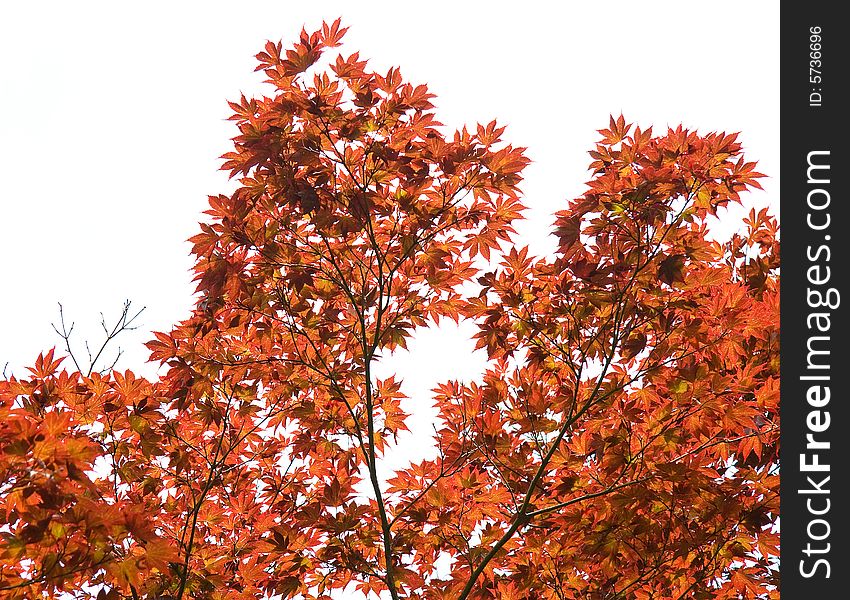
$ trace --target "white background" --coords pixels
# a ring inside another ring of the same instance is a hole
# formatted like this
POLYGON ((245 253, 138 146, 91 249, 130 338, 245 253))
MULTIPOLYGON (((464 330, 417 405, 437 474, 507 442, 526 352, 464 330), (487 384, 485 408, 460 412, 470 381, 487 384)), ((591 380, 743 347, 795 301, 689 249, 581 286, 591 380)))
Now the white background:
MULTIPOLYGON (((230 191, 233 185, 218 168, 235 132, 225 100, 244 94, 269 93, 253 57, 268 39, 291 42, 305 23, 309 30, 340 15, 350 28, 342 52, 360 51, 376 67, 401 66, 403 76, 415 83, 428 83, 437 97, 437 116, 450 127, 497 119, 508 126, 506 140, 525 147, 534 162, 526 171, 525 190, 529 221, 521 227, 522 241, 539 254, 553 248, 546 236, 554 212, 583 190, 589 151, 612 112, 658 132, 681 123, 701 131, 739 131, 749 156, 771 177, 749 201, 778 206, 779 15, 777 2, 582 2, 570 3, 458 2, 272 2, 8 2, 0 10, 0 364, 17 374, 42 350, 61 343, 50 327, 61 300, 83 339, 97 340, 99 312, 115 318, 125 297, 144 307, 143 327, 121 340, 126 353, 118 366, 152 374, 143 342, 188 315, 193 299, 187 238, 195 233, 208 195, 230 191)), ((443 334, 420 336, 418 364, 453 366, 470 354, 468 341, 443 334)))
MULTIPOLYGON (((758 159, 766 192, 750 194, 746 202, 779 208, 779 2, 460 2, 278 2, 7 2, 0 10, 0 365, 20 376, 40 351, 62 343, 50 327, 61 301, 83 339, 97 340, 99 311, 114 319, 125 297, 144 307, 143 327, 120 340, 126 354, 118 366, 153 375, 143 342, 187 316, 193 301, 188 238, 196 232, 208 194, 227 193, 234 186, 218 168, 235 132, 225 100, 272 91, 254 71, 256 54, 267 39, 293 41, 305 23, 309 31, 341 15, 349 29, 342 52, 358 51, 381 71, 398 64, 407 80, 431 86, 440 120, 451 127, 497 119, 508 126, 505 139, 526 148, 534 163, 525 171, 525 203, 530 207, 519 240, 539 255, 554 248, 547 234, 553 213, 584 190, 590 150, 611 113, 659 132, 679 124, 702 131, 739 131, 750 161, 758 159)), ((481 372, 485 356, 472 352, 471 326, 419 333, 407 352, 384 364, 385 373, 396 368, 417 406, 416 437, 405 441, 393 464, 428 443, 428 390, 438 381, 453 378, 469 380, 481 372)))

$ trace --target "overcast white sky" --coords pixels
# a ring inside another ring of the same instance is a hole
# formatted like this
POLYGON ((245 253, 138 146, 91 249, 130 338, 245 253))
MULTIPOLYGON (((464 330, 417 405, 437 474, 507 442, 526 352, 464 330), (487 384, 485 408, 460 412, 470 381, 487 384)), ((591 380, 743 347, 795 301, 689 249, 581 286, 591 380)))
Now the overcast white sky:
MULTIPOLYGON (((497 119, 508 126, 505 139, 526 147, 532 160, 524 186, 528 221, 520 226, 521 241, 540 254, 554 248, 547 236, 553 213, 584 190, 589 151, 612 112, 658 132, 680 123, 704 131, 739 131, 748 154, 769 177, 749 201, 778 208, 779 18, 777 2, 628 2, 524 3, 520 12, 512 2, 324 2, 320 3, 250 2, 119 3, 57 2, 8 3, 0 12, 0 297, 0 364, 18 375, 43 350, 62 343, 50 326, 57 318, 57 301, 77 324, 78 340, 99 340, 99 312, 114 320, 125 298, 147 307, 138 330, 120 338, 125 354, 118 366, 153 375, 143 343, 188 315, 193 299, 188 238, 195 233, 209 194, 227 192, 234 186, 218 168, 235 132, 226 100, 271 91, 254 70, 255 56, 267 39, 292 41, 304 25, 310 28, 340 16, 349 28, 343 52, 359 51, 381 70, 397 64, 408 81, 430 84, 440 120, 452 127, 497 119)), ((434 383, 452 378, 470 380, 483 370, 485 355, 472 352, 470 324, 419 333, 407 352, 382 365, 382 376, 394 371, 404 378, 407 393, 425 402, 434 383)), ((427 437, 431 425, 413 429, 427 437)), ((425 424, 427 409, 415 421, 425 424)))
MULTIPOLYGON (((152 374, 142 342, 186 316, 193 302, 188 237, 195 233, 208 196, 233 189, 218 167, 235 131, 225 99, 267 92, 253 58, 267 39, 292 41, 305 23, 308 29, 341 16, 350 29, 342 52, 358 51, 378 68, 399 65, 406 79, 431 86, 440 120, 452 127, 497 119, 508 126, 506 140, 526 147, 534 163, 526 170, 525 201, 530 208, 521 239, 539 254, 553 248, 546 237, 553 213, 584 190, 589 151, 612 112, 658 132, 681 123, 701 131, 738 131, 750 159, 759 160, 766 191, 749 197, 756 205, 779 204, 779 3, 769 1, 645 2, 283 2, 9 2, 0 7, 0 362, 19 375, 40 351, 61 343, 51 328, 60 300, 84 339, 96 339, 99 311, 115 318, 125 297, 146 308, 142 328, 121 340, 127 353, 118 366, 152 374)), ((470 327, 424 333, 391 365, 405 378, 407 392, 420 397, 438 380, 469 379, 481 370, 485 357, 471 354, 470 327)))
MULTIPOLYGON (((309 28, 340 16, 350 28, 343 51, 358 50, 376 66, 399 65, 408 80, 428 83, 437 97, 438 116, 449 126, 497 119, 508 125, 507 140, 526 146, 534 162, 525 173, 529 222, 522 227, 523 241, 540 253, 552 248, 544 237, 553 212, 584 189, 589 150, 611 112, 658 130, 680 123, 702 130, 739 131, 748 153, 771 178, 753 201, 778 205, 779 14, 776 2, 457 2, 144 2, 4 2, 0 19, 0 361, 18 373, 42 350, 60 342, 50 327, 60 300, 84 337, 96 339, 99 311, 115 317, 125 297, 146 307, 141 330, 122 340, 126 353, 119 366, 143 370, 150 330, 165 330, 187 314, 193 300, 187 238, 194 234, 208 195, 230 190, 217 157, 229 150, 233 129, 225 100, 265 91, 253 57, 267 39, 292 41, 304 23, 309 28)), ((469 354, 469 347, 457 341, 427 360, 442 358, 446 366, 469 354)))

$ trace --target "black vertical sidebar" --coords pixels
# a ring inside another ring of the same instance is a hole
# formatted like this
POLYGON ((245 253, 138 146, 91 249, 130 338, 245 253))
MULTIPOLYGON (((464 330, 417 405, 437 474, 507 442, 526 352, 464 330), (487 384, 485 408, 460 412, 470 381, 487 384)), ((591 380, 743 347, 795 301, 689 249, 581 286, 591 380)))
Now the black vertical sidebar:
POLYGON ((847 179, 846 123, 850 106, 846 80, 850 56, 847 23, 839 14, 840 2, 784 2, 781 7, 781 95, 780 99, 781 153, 781 394, 781 592, 782 600, 850 598, 850 532, 847 513, 850 509, 850 400, 847 380, 850 375, 847 312, 850 296, 846 263, 850 258, 850 212, 846 193, 847 179))

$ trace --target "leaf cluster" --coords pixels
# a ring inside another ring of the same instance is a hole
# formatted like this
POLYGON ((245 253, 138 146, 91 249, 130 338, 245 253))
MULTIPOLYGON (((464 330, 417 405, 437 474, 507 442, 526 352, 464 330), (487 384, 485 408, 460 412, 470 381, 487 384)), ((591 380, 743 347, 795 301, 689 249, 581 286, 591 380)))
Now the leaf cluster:
POLYGON ((546 599, 777 598, 779 325, 778 224, 766 211, 751 212, 741 233, 723 244, 709 239, 709 222, 759 183, 754 163, 745 161, 736 134, 699 133, 679 127, 658 135, 613 117, 592 152, 587 191, 556 214, 557 253, 541 258, 513 245, 513 223, 520 218, 524 149, 505 143, 497 122, 447 134, 437 119, 427 86, 406 84, 397 68, 377 74, 356 54, 326 57, 346 33, 338 21, 302 35, 290 49, 270 41, 256 57, 273 93, 230 103, 237 132, 223 166, 240 184, 233 194, 214 196, 193 243, 198 300, 191 316, 147 344, 165 374, 151 382, 129 372, 64 370, 52 350, 39 357, 29 376, 0 381, 0 590, 9 598, 49 596, 150 599, 330 598, 335 589, 413 599, 546 599), (445 317, 477 324, 476 345, 489 353, 489 368, 480 380, 443 382, 434 389, 436 458, 418 458, 387 476, 381 465, 408 426, 409 403, 400 380, 376 378, 373 367, 419 329, 445 317))

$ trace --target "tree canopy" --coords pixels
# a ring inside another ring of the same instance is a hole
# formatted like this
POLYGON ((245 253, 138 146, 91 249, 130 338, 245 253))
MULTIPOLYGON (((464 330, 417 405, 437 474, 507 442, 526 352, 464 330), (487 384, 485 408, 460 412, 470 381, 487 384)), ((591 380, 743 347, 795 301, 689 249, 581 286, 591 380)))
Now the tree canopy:
POLYGON ((779 249, 777 221, 764 210, 750 212, 737 235, 722 243, 710 238, 710 221, 761 178, 733 133, 701 133, 680 127, 658 134, 613 116, 592 151, 587 191, 554 215, 558 252, 538 258, 515 244, 513 227, 524 209, 520 186, 526 150, 506 143, 496 122, 450 132, 438 122, 427 86, 406 84, 397 68, 373 73, 358 53, 328 57, 346 32, 337 21, 302 35, 289 49, 270 41, 256 57, 273 93, 230 103, 238 133, 223 165, 241 184, 233 194, 210 197, 206 220, 192 239, 198 300, 191 317, 150 341, 151 359, 164 365, 163 376, 150 381, 128 371, 67 369, 53 350, 40 355, 27 376, 0 381, 0 591, 7 598, 59 597, 157 599, 335 598, 342 589, 385 598, 469 600, 744 598, 778 598, 779 249), (443 382, 434 390, 436 458, 420 457, 384 478, 380 466, 406 427, 406 398, 402 380, 376 378, 373 366, 421 329, 446 318, 471 320, 490 361, 483 378, 443 382))

